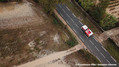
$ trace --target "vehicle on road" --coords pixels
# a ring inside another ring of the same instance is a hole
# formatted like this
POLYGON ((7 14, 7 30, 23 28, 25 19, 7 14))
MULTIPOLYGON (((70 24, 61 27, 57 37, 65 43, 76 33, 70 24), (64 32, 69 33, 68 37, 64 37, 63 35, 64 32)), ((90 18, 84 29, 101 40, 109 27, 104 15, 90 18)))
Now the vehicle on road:
POLYGON ((84 31, 82 32, 86 32, 84 33, 89 37, 93 35, 93 32, 85 25, 84 25, 80 28, 84 31))

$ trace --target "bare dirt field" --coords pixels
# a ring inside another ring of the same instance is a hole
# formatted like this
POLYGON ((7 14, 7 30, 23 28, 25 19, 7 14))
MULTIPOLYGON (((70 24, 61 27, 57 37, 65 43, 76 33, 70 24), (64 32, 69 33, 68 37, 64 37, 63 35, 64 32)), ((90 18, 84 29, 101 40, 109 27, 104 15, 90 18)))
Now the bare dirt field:
MULTIPOLYGON (((5 5, 1 7, 0 8, 3 11, 0 11, 0 67, 10 67, 22 64, 33 60, 41 57, 45 55, 48 55, 54 52, 65 50, 69 48, 71 48, 65 43, 70 37, 65 29, 59 26, 60 25, 53 24, 53 22, 52 18, 49 18, 49 16, 45 14, 42 8, 43 7, 39 7, 28 2, 26 3, 16 4, 16 3, 10 6, 5 6, 10 4, 5 4, 5 5)), ((57 65, 57 62, 56 63, 57 65)))
POLYGON ((118 22, 119 20, 119 8, 118 10, 119 6, 119 1, 117 0, 113 0, 115 1, 110 1, 110 3, 107 9, 106 8, 106 12, 112 15, 117 18, 118 22))
MULTIPOLYGON (((69 35, 69 32, 59 24, 55 24, 53 20, 54 20, 54 18, 50 16, 48 16, 40 5, 32 4, 28 2, 24 3, 20 3, 20 4, 15 3, 5 4, 4 5, 0 3, 0 41, 0 67, 11 67, 20 65, 43 57, 53 53, 65 50, 70 48, 72 46, 67 45, 66 41, 71 39, 71 35, 69 35)), ((64 67, 79 67, 75 65, 77 63, 89 63, 90 61, 89 57, 87 62, 87 59, 85 59, 85 56, 87 56, 87 52, 85 55, 77 52, 62 58, 52 61, 37 67, 59 67, 57 66, 64 67)))
POLYGON ((31 3, 27 2, 28 3, 14 4, 13 2, 13 5, 9 4, 10 5, 5 4, 5 5, 0 7, 2 11, 0 11, 0 27, 1 31, 3 29, 13 29, 20 28, 25 26, 26 28, 26 26, 35 25, 40 24, 38 25, 45 23, 40 15, 38 18, 38 16, 31 7, 33 7, 33 5, 31 3), (6 5, 8 6, 5 6, 6 5), (42 19, 39 19, 40 18, 42 19))

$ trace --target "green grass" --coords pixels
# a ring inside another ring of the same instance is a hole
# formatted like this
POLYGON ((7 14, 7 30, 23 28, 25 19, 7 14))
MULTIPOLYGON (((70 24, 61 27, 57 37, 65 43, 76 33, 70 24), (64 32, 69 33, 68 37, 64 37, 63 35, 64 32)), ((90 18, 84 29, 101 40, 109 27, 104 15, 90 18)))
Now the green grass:
MULTIPOLYGON (((85 60, 89 63, 91 64, 91 63, 94 63, 94 64, 100 64, 100 61, 94 56, 92 54, 85 50, 79 50, 78 53, 82 55, 82 57, 84 57, 85 60)), ((99 66, 95 66, 95 67, 99 67, 99 66)), ((100 67, 101 67, 101 66, 100 67)))
POLYGON ((5 65, 1 64, 0 63, 0 67, 7 67, 5 65))
POLYGON ((82 23, 86 25, 95 33, 96 32, 100 32, 100 30, 98 30, 98 28, 90 21, 88 21, 90 20, 86 18, 88 17, 84 16, 86 15, 82 13, 81 10, 76 7, 77 6, 72 3, 68 1, 65 3, 68 7, 77 17, 82 23), (82 22, 81 20, 82 18, 82 22))
MULTIPOLYGON (((76 8, 76 6, 70 2, 68 1, 65 3, 69 8, 77 17, 78 18, 79 17, 84 20, 80 21, 84 24, 86 24, 94 33, 99 32, 100 32, 100 30, 96 28, 96 27, 92 22, 85 18, 87 17, 79 10, 81 9, 76 8)), ((116 43, 111 42, 113 41, 107 40, 105 44, 107 46, 105 47, 108 51, 117 61, 119 64, 119 54, 118 51, 119 53, 119 48, 114 44, 116 43)))
POLYGON ((109 39, 106 41, 105 49, 106 47, 107 50, 118 63, 119 63, 119 47, 117 47, 113 41, 109 39))
POLYGON ((56 15, 54 15, 52 16, 54 20, 53 19, 53 24, 55 24, 55 26, 59 26, 66 31, 66 32, 70 38, 65 42, 65 43, 71 47, 72 47, 78 44, 78 42, 73 35, 66 27, 59 19, 56 15))

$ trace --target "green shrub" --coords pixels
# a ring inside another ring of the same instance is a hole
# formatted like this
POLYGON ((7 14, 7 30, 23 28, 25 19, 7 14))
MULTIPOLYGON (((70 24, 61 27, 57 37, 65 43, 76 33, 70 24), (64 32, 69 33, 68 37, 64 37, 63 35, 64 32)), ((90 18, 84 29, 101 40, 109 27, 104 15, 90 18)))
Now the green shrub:
POLYGON ((76 45, 78 43, 74 40, 67 40, 66 43, 67 44, 72 47, 76 45))
POLYGON ((100 22, 100 26, 104 29, 106 30, 110 29, 114 27, 116 22, 117 22, 117 19, 111 15, 107 14, 106 15, 100 22))
POLYGON ((55 18, 53 21, 54 24, 59 24, 57 20, 55 18))
MULTIPOLYGON (((84 58, 85 56, 85 60, 89 61, 88 62, 97 64, 98 63, 99 65, 100 62, 97 58, 87 51, 85 50, 79 50, 78 53, 80 53, 84 58)), ((98 67, 98 66, 97 65, 97 67, 98 67)))
POLYGON ((33 0, 34 2, 39 3, 39 0, 33 0))

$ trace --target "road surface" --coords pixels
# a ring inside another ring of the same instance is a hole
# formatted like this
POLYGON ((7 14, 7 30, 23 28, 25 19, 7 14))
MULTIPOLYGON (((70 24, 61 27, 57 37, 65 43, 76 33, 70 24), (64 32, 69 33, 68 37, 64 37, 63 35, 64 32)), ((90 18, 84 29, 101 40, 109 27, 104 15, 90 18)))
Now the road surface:
MULTIPOLYGON (((111 67, 119 67, 118 63, 116 61, 107 51, 93 36, 89 38, 82 32, 81 27, 83 25, 80 21, 80 19, 79 21, 76 17, 70 10, 66 5, 62 4, 58 4, 56 7, 56 8, 58 12, 67 23, 72 29, 76 34, 82 41, 82 43, 83 41, 85 45, 90 51, 94 56, 96 56, 97 59, 103 64, 112 64, 113 66, 111 67)), ((106 66, 104 67, 108 67, 110 66, 106 66)))

